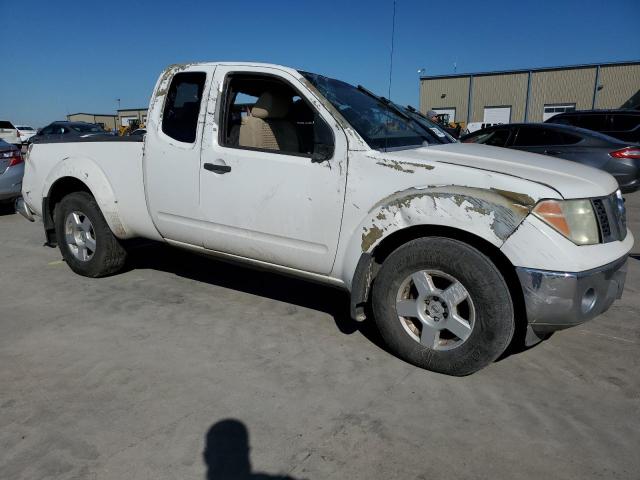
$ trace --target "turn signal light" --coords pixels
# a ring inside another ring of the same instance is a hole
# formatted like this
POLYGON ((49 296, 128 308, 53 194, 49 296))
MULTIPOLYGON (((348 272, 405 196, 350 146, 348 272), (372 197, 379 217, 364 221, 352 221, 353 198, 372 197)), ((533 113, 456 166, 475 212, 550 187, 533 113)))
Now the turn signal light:
POLYGON ((534 213, 539 217, 540 217, 555 228, 565 236, 569 237, 571 233, 563 212, 560 203, 555 201, 545 201, 538 204, 535 208, 534 213))

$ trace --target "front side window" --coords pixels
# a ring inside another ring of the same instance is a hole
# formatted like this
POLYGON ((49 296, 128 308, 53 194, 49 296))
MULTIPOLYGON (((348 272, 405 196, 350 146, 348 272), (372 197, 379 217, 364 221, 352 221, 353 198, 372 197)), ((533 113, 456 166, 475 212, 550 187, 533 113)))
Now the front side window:
POLYGON ((75 131, 81 133, 97 133, 101 132, 101 128, 96 125, 92 124, 73 124, 69 126, 75 131))
POLYGON ((332 156, 334 140, 331 129, 312 106, 292 86, 280 79, 270 75, 243 73, 233 73, 226 78, 225 88, 224 107, 221 111, 221 121, 220 144, 227 147, 259 150, 287 154, 310 156, 316 155, 319 160, 326 160, 332 156))
POLYGON ((165 102, 162 121, 162 132, 174 139, 186 143, 195 143, 199 112, 207 73, 201 72, 186 72, 176 74, 173 78, 165 102))
POLYGON ((489 145, 493 146, 504 147, 506 144, 510 134, 510 129, 502 128, 480 133, 464 140, 464 143, 475 143, 489 145))

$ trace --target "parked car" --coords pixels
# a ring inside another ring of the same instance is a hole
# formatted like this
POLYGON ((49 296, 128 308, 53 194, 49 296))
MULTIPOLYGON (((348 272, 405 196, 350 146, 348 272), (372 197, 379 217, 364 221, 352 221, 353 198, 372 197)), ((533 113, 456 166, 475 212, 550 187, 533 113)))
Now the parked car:
POLYGON ((460 140, 465 143, 475 143, 510 148, 562 158, 604 170, 615 177, 622 192, 627 193, 640 189, 640 145, 632 144, 593 131, 566 125, 541 123, 543 124, 509 124, 490 127, 465 136, 460 140))
POLYGON ((640 143, 640 111, 636 110, 586 110, 561 113, 546 120, 547 123, 571 125, 603 133, 626 142, 636 143, 640 143))
POLYGON ((470 122, 463 131, 462 135, 465 135, 469 133, 473 133, 479 130, 490 127, 490 126, 499 125, 503 125, 501 124, 496 123, 480 122, 470 122))
POLYGON ((13 201, 15 198, 20 196, 24 171, 24 162, 19 148, 0 139, 0 202, 13 201))
POLYGON ((29 142, 30 138, 34 136, 38 132, 33 127, 25 125, 20 125, 15 127, 18 131, 18 135, 22 144, 25 144, 29 142))
POLYGON ((83 122, 55 121, 38 131, 30 140, 32 143, 44 141, 57 140, 76 138, 86 138, 94 136, 100 136, 109 135, 100 126, 91 123, 83 122))
POLYGON ((17 128, 9 121, 4 121, 0 120, 0 140, 3 140, 8 143, 14 145, 21 145, 21 140, 17 128))
POLYGON ((329 284, 351 292, 351 316, 362 321, 370 310, 383 339, 398 356, 421 367, 453 375, 471 374, 499 357, 511 342, 517 328, 528 329, 529 341, 590 319, 608 309, 623 291, 628 253, 633 245, 633 236, 626 226, 624 202, 615 179, 608 173, 572 162, 515 150, 455 142, 441 144, 422 125, 381 98, 339 80, 275 65, 236 62, 175 64, 162 73, 151 96, 146 135, 45 141, 33 144, 28 155, 22 195, 15 206, 28 219, 42 218, 48 246, 58 246, 68 266, 79 275, 98 277, 115 274, 125 268, 128 238, 144 238, 329 284))

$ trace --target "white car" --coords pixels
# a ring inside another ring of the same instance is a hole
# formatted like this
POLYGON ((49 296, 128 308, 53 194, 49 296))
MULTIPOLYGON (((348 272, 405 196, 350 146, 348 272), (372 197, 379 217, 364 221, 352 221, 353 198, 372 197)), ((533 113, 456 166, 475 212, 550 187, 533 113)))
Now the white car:
POLYGON ((21 140, 17 128, 9 121, 0 120, 0 139, 10 144, 17 145, 21 145, 21 140))
POLYGON ((125 239, 144 238, 333 285, 351 292, 351 316, 361 321, 369 311, 391 351, 417 366, 452 375, 472 374, 502 355, 521 326, 532 342, 556 330, 582 323, 607 310, 624 289, 627 257, 635 240, 626 225, 624 204, 614 177, 604 172, 572 162, 530 153, 475 144, 450 143, 381 97, 331 78, 276 65, 237 62, 175 64, 162 73, 152 93, 145 136, 75 138, 38 141, 30 146, 18 211, 28 219, 42 218, 48 246, 57 245, 70 268, 82 276, 101 277, 122 271, 127 257, 125 239))
POLYGON ((25 125, 19 125, 15 127, 18 131, 18 135, 20 139, 20 140, 23 144, 28 142, 30 138, 36 135, 37 131, 33 127, 25 125))

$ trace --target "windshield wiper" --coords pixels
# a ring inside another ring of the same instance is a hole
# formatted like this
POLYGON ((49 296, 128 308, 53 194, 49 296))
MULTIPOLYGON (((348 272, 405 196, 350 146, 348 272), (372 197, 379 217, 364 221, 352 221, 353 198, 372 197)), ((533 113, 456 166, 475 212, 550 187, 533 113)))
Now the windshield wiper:
POLYGON ((414 126, 418 126, 420 130, 425 132, 427 135, 416 132, 420 137, 428 143, 430 143, 434 140, 430 137, 431 132, 427 132, 426 127, 414 119, 395 104, 385 97, 376 95, 365 87, 359 84, 356 88, 360 91, 373 98, 394 112, 402 118, 408 121, 414 126))
POLYGON ((376 95, 365 87, 359 84, 356 88, 371 97, 388 107, 400 116, 405 119, 411 122, 415 122, 412 118, 400 109, 388 99, 385 97, 376 95))

